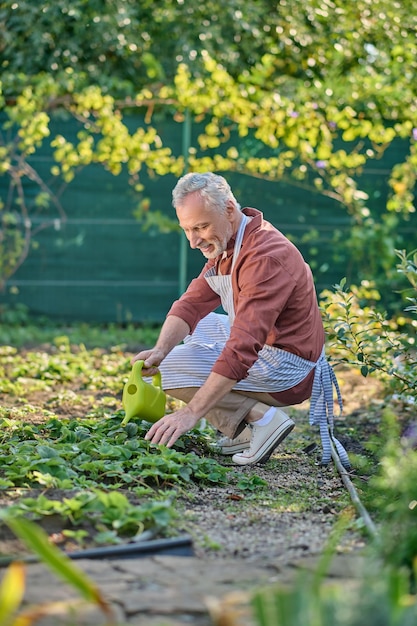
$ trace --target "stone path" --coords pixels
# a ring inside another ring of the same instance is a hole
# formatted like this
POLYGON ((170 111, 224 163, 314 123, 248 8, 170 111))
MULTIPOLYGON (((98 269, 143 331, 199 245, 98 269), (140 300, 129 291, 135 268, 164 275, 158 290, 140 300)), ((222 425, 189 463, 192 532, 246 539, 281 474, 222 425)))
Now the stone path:
MULTIPOLYGON (((76 565, 95 581, 111 607, 114 615, 112 624, 142 626, 212 626, 216 624, 232 624, 238 626, 255 626, 248 602, 250 595, 255 589, 279 583, 291 583, 302 568, 315 568, 318 559, 311 557, 279 567, 272 560, 257 562, 244 559, 204 559, 194 556, 157 555, 130 559, 93 560, 85 559, 76 561, 76 565)), ((24 607, 42 603, 58 602, 79 599, 77 592, 72 588, 62 583, 41 563, 27 564, 26 592, 24 600, 24 607)), ((36 626, 88 626, 109 624, 101 611, 86 605, 72 609, 70 621, 67 614, 44 617, 36 622, 36 626)), ((362 566, 361 554, 335 555, 327 577, 353 582, 362 566)))

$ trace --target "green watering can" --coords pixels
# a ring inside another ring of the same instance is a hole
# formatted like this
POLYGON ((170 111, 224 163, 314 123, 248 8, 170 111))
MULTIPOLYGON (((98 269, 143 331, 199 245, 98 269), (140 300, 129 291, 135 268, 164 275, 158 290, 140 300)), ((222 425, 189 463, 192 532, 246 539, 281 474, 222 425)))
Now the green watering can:
POLYGON ((142 378, 142 368, 144 364, 144 360, 138 360, 133 365, 131 373, 128 380, 125 385, 123 391, 122 403, 125 411, 125 417, 122 422, 122 426, 125 426, 131 418, 136 417, 151 422, 156 422, 165 415, 166 395, 162 388, 161 375, 159 372, 152 377, 152 384, 145 382, 142 378))

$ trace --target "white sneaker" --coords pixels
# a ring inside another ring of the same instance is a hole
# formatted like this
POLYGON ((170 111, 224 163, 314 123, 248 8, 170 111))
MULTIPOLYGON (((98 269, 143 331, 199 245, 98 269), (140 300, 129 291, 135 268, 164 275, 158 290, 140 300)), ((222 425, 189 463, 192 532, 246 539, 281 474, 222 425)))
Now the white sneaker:
POLYGON ((242 452, 249 448, 251 439, 251 430, 247 425, 244 429, 236 438, 232 439, 225 436, 220 437, 215 444, 216 448, 220 454, 227 455, 232 455, 236 453, 242 452))
POLYGON ((277 408, 271 421, 265 426, 257 426, 255 422, 250 425, 252 435, 249 448, 241 453, 234 454, 232 458, 233 462, 239 465, 245 465, 266 462, 274 450, 293 429, 295 424, 282 410, 277 408))

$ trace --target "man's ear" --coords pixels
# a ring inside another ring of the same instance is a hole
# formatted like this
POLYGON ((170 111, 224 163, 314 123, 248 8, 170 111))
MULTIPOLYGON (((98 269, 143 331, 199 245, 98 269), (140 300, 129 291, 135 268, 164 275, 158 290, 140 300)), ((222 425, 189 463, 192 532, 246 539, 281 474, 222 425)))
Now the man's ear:
POLYGON ((226 214, 228 219, 231 220, 234 216, 235 210, 235 206, 232 200, 228 200, 226 207, 226 214))

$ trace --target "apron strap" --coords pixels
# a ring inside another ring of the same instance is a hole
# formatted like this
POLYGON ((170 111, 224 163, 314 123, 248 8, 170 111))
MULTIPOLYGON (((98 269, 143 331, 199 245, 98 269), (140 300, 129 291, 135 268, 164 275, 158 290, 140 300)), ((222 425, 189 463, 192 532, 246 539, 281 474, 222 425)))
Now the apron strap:
POLYGON ((246 226, 246 224, 250 221, 249 217, 242 213, 241 222, 240 222, 235 242, 233 256, 231 269, 229 274, 232 274, 236 261, 239 255, 242 244, 244 233, 246 226))
POLYGON ((333 435, 334 424, 333 399, 333 386, 336 390, 338 403, 341 415, 343 408, 343 404, 340 389, 332 367, 326 358, 324 350, 316 364, 310 406, 310 424, 319 426, 322 444, 322 464, 327 465, 331 459, 331 441, 332 441, 339 455, 342 465, 347 469, 351 469, 351 464, 347 452, 340 442, 333 435))

